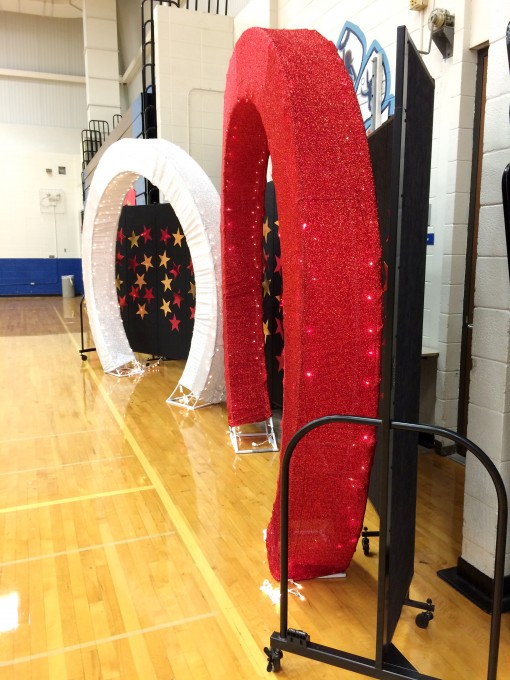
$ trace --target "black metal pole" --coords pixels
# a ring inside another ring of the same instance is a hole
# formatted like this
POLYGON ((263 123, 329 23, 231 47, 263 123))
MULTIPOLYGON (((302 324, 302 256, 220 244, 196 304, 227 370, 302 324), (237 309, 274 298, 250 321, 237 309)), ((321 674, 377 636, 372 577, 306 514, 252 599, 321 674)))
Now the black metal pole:
POLYGON ((81 299, 79 308, 80 312, 80 322, 81 344, 81 348, 82 352, 85 348, 84 347, 84 334, 83 313, 83 305, 85 297, 86 296, 82 296, 82 299, 81 299))

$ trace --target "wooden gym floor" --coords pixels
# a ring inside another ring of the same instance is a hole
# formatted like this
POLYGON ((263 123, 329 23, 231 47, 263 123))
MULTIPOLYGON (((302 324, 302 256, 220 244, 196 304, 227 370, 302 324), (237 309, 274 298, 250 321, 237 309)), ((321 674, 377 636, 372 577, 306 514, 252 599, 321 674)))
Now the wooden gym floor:
MULTIPOLYGON (((80 360, 78 298, 0 298, 0 365, 2 390, 0 416, 0 679, 71 680, 102 678, 180 680, 268 678, 263 648, 278 625, 278 605, 271 601, 278 587, 268 573, 263 538, 275 492, 279 459, 275 453, 236 457, 229 444, 225 408, 219 405, 190 413, 164 403, 178 379, 183 364, 165 363, 136 378, 115 378, 103 373, 93 352, 86 363, 80 360)), ((414 624, 416 611, 405 607, 393 642, 421 672, 449 680, 482 680, 486 675, 489 618, 437 577, 436 570, 455 565, 460 550, 464 470, 461 465, 428 452, 420 454, 416 573, 410 596, 416 599, 434 598, 437 615, 425 631, 414 624)), ((373 658, 376 602, 377 541, 372 539, 373 556, 365 557, 359 547, 346 579, 306 582, 290 599, 290 626, 306 630, 314 641, 373 658)), ((280 678, 354 678, 359 676, 286 653, 280 678)), ((499 678, 510 680, 510 614, 504 615, 499 678)), ((366 522, 375 529, 377 517, 369 507, 366 522)))

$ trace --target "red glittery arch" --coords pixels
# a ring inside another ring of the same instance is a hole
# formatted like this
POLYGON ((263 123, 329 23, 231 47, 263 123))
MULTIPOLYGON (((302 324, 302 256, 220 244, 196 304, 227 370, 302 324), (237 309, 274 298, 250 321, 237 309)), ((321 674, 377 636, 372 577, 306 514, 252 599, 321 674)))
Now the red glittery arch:
MULTIPOLYGON (((245 32, 237 43, 230 64, 225 95, 222 194, 222 235, 225 362, 229 424, 237 425, 264 420, 271 415, 267 391, 261 304, 261 242, 267 157, 271 155, 279 215, 285 323, 285 362, 282 451, 297 429, 316 417, 333 414, 377 415, 380 372, 380 338, 382 311, 379 232, 372 174, 364 126, 352 84, 334 45, 313 30, 270 30, 254 28, 245 32)), ((289 577, 302 580, 345 570, 349 565, 361 531, 375 441, 374 429, 332 424, 311 433, 297 446, 290 469, 289 577)), ((279 579, 279 486, 267 535, 268 562, 272 575, 279 579)))

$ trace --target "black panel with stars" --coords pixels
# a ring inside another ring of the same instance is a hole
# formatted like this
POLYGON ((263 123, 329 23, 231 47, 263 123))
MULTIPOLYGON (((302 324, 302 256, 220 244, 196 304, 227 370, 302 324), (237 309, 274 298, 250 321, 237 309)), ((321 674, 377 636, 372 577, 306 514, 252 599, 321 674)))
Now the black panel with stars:
POLYGON ((283 403, 283 392, 284 340, 282 294, 283 288, 280 243, 278 228, 278 219, 274 183, 267 182, 265 198, 265 215, 263 227, 263 278, 262 285, 263 307, 263 327, 265 346, 266 365, 268 376, 268 389, 270 400, 273 406, 281 408, 283 403))
POLYGON ((173 359, 184 359, 188 356, 194 322, 195 302, 195 284, 190 253, 180 224, 170 204, 154 204, 145 206, 124 206, 120 217, 116 252, 116 285, 122 317, 128 340, 133 351, 173 359))

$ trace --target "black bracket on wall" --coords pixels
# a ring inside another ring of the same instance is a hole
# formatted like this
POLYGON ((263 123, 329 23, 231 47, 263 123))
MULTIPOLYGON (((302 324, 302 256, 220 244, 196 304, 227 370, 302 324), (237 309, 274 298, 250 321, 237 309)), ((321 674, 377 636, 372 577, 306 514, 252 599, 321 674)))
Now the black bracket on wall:
POLYGON ((504 219, 506 240, 507 252, 507 258, 509 270, 509 277, 510 275, 510 165, 509 163, 503 171, 502 180, 502 196, 504 219))

